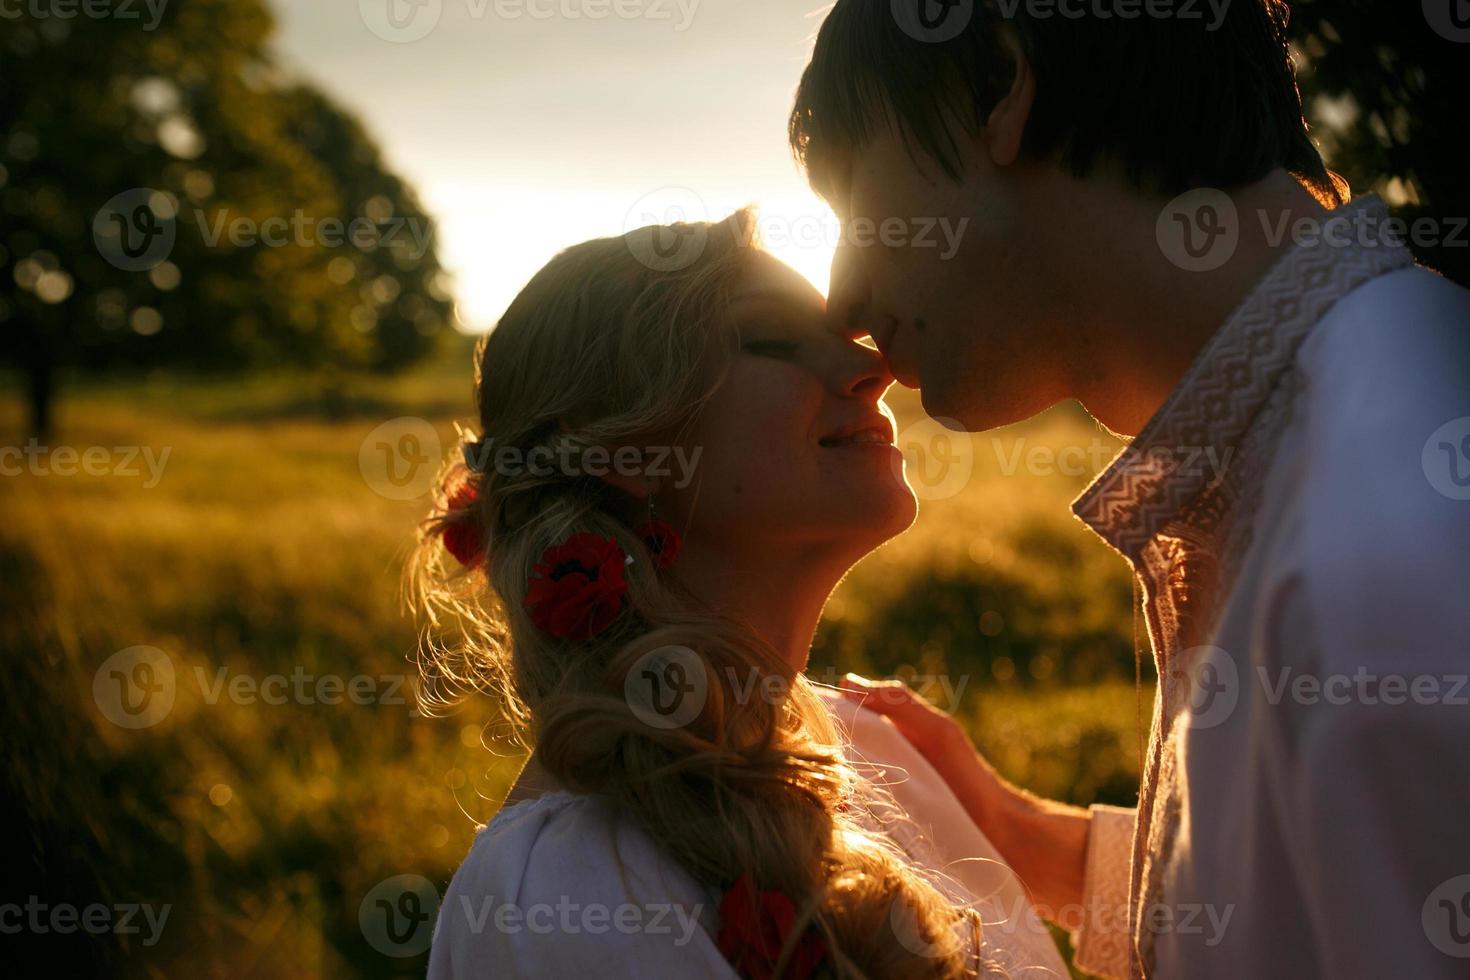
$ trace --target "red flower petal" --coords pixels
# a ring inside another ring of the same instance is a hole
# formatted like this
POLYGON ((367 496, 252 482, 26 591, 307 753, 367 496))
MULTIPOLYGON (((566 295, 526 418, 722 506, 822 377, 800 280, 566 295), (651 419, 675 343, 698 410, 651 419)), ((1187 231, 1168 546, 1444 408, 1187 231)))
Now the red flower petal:
POLYGON ((625 555, 615 539, 582 532, 573 535, 564 543, 547 548, 534 568, 523 604, 537 627, 555 637, 585 642, 605 630, 619 615, 627 588, 624 573, 625 555))
POLYGON ((444 527, 442 539, 445 548, 461 565, 468 566, 478 564, 483 556, 483 542, 482 529, 476 521, 462 521, 444 527))
MULTIPOLYGON (((783 945, 795 926, 796 908, 790 897, 777 890, 758 891, 751 876, 747 874, 740 877, 723 898, 719 911, 720 923, 717 935, 717 946, 741 976, 759 980, 774 980, 783 945)), ((815 928, 809 928, 797 942, 782 977, 786 980, 805 980, 822 964, 827 954, 827 944, 815 928)))
MULTIPOLYGON (((461 515, 453 522, 442 529, 442 540, 445 547, 460 564, 466 566, 478 565, 484 558, 484 529, 475 515, 461 515)), ((467 479, 457 485, 449 495, 447 503, 448 512, 464 511, 473 507, 478 499, 476 488, 467 479)))
POLYGON ((666 567, 674 561, 682 547, 682 539, 672 525, 660 519, 653 519, 640 524, 635 530, 635 534, 643 541, 653 557, 655 564, 659 567, 666 567))

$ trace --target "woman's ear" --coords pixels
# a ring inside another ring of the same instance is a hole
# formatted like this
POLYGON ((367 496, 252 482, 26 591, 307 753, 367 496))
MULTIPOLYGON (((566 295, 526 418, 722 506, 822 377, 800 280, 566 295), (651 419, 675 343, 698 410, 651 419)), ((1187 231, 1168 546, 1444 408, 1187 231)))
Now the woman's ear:
POLYGON ((1019 42, 1012 33, 1007 32, 1005 42, 1011 53, 1015 67, 1011 88, 993 108, 988 118, 982 135, 993 164, 998 167, 1010 166, 1019 157, 1026 126, 1035 100, 1035 77, 1019 42))
POLYGON ((620 471, 614 467, 609 467, 606 472, 598 474, 599 479, 637 501, 645 501, 657 491, 656 482, 641 474, 633 475, 620 471))

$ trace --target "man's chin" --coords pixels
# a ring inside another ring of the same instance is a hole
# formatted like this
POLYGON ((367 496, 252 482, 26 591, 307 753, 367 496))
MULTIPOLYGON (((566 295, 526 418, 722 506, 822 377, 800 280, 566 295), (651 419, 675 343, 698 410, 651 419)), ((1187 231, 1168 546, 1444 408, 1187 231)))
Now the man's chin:
POLYGON ((920 388, 922 408, 930 417, 952 429, 974 433, 985 432, 1026 421, 1054 407, 1060 400, 1032 400, 1007 402, 983 396, 994 392, 979 392, 971 390, 950 390, 945 385, 931 384, 920 388))
POLYGON ((994 427, 994 423, 987 425, 967 399, 960 397, 946 385, 937 382, 919 386, 922 405, 926 414, 947 427, 972 432, 994 427))
POLYGON ((922 408, 929 417, 956 431, 981 432, 1019 422, 1048 407, 1050 403, 1031 406, 1004 403, 996 398, 998 392, 986 385, 983 379, 956 368, 955 364, 925 362, 923 372, 906 379, 895 373, 895 380, 919 391, 922 408))

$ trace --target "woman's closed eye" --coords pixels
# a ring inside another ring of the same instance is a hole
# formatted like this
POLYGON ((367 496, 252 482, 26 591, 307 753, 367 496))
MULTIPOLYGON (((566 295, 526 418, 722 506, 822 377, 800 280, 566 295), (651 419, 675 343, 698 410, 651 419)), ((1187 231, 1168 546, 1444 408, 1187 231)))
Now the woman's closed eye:
POLYGON ((743 351, 759 356, 774 357, 789 357, 796 353, 799 347, 798 343, 794 340, 783 338, 752 338, 743 341, 741 347, 743 351))

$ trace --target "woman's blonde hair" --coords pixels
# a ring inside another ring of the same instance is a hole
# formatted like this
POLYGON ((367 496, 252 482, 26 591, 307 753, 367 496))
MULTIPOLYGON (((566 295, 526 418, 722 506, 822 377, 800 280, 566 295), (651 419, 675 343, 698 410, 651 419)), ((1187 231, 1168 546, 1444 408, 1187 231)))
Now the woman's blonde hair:
POLYGON ((799 918, 782 960, 809 923, 826 939, 836 976, 907 977, 973 976, 980 927, 974 913, 953 904, 885 839, 862 829, 846 802, 860 783, 842 757, 834 724, 810 682, 749 628, 715 614, 660 573, 644 543, 632 531, 639 509, 628 497, 579 467, 499 466, 496 459, 576 460, 585 448, 648 445, 651 437, 676 445, 716 386, 736 340, 725 319, 731 291, 751 262, 754 215, 745 209, 720 222, 651 227, 574 246, 557 255, 527 284, 477 350, 476 396, 489 465, 447 464, 435 515, 425 522, 407 577, 412 602, 425 619, 421 691, 428 710, 440 709, 475 691, 493 696, 532 743, 541 766, 569 791, 605 795, 698 880, 721 890, 748 872, 760 889, 778 889, 795 900, 799 918), (629 557, 627 606, 612 627, 586 643, 560 640, 535 628, 522 604, 533 567, 546 549, 579 531, 616 539, 629 557), (705 703, 695 719, 677 728, 649 724, 624 693, 630 672, 656 650, 678 646, 697 653, 707 679, 705 703), (484 563, 468 572, 454 571, 438 541, 446 527, 467 522, 483 530, 484 563), (469 507, 451 507, 448 497, 466 480, 477 493, 469 507), (776 689, 782 697, 738 696, 776 689))

